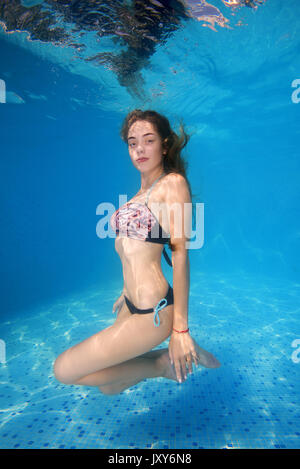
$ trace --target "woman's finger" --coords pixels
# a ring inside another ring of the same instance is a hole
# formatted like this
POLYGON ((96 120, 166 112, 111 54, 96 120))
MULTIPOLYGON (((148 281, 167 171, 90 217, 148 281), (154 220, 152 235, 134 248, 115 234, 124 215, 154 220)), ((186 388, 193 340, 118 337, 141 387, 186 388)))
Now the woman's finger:
POLYGON ((115 312, 120 310, 122 306, 124 301, 124 296, 123 298, 122 296, 118 298, 115 302, 112 309, 112 313, 116 313, 115 312))
POLYGON ((186 366, 188 366, 189 372, 190 373, 194 372, 193 371, 192 364, 193 359, 192 361, 192 356, 190 353, 188 356, 187 354, 186 361, 186 366))
POLYGON ((177 378, 178 381, 181 382, 182 382, 181 367, 180 360, 178 359, 174 359, 174 365, 177 378))
POLYGON ((182 357, 180 363, 181 363, 182 373, 182 374, 185 380, 187 377, 186 365, 186 361, 185 357, 182 357))
POLYGON ((197 367, 199 363, 199 358, 196 352, 197 351, 195 351, 191 353, 191 358, 193 362, 194 362, 197 367))

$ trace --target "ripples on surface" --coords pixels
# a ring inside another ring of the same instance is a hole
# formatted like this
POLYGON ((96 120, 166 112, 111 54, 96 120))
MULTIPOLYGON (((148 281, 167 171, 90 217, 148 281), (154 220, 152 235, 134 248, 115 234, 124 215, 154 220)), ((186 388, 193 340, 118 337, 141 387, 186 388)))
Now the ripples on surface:
MULTIPOLYGON (((6 33, 20 32, 24 31, 28 32, 27 40, 47 42, 57 46, 70 48, 74 51, 74 59, 78 59, 98 67, 104 67, 111 71, 115 74, 120 85, 125 87, 135 97, 145 98, 142 88, 144 83, 141 71, 150 65, 150 59, 157 49, 166 43, 173 33, 185 27, 189 22, 197 20, 203 25, 217 31, 216 27, 235 28, 229 18, 236 15, 244 7, 256 8, 264 1, 240 0, 222 1, 226 8, 224 14, 214 5, 205 1, 194 1, 138 0, 134 1, 116 0, 77 0, 69 1, 63 0, 33 1, 21 2, 17 0, 6 1, 2 0, 0 4, 0 21, 6 33)), ((239 20, 235 23, 240 26, 243 20, 239 20)))

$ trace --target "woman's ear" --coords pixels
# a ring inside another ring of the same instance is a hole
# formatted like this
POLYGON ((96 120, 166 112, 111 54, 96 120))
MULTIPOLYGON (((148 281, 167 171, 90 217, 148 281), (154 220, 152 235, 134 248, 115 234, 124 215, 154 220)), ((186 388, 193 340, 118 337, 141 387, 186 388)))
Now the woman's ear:
POLYGON ((168 137, 164 139, 162 144, 163 150, 163 155, 166 155, 168 151, 168 137))

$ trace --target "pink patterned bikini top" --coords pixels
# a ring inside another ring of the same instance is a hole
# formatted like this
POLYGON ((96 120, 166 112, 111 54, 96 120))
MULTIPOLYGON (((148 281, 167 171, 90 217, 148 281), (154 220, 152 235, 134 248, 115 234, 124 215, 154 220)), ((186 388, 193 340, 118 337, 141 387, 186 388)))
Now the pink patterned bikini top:
MULTIPOLYGON (((169 235, 164 230, 155 216, 147 206, 150 193, 153 187, 159 180, 159 179, 166 174, 163 173, 151 186, 148 191, 145 204, 133 202, 128 202, 118 209, 112 216, 110 222, 111 226, 117 235, 121 235, 130 238, 148 242, 163 244, 168 243, 169 239, 169 235)), ((169 265, 173 266, 164 247, 163 253, 169 265)))

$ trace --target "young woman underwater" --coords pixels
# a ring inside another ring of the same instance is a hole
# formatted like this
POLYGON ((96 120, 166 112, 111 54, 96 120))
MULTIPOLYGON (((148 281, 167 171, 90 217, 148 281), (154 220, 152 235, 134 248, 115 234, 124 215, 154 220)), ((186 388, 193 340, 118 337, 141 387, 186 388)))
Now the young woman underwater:
POLYGON ((114 324, 58 355, 54 365, 55 378, 62 383, 95 386, 104 394, 117 394, 147 378, 162 377, 180 381, 185 381, 188 372, 193 373, 193 364, 215 369, 221 365, 214 356, 200 347, 191 336, 188 325, 189 267, 188 252, 186 248, 185 217, 177 217, 176 209, 184 213, 184 204, 191 203, 191 195, 190 186, 185 173, 185 164, 180 153, 189 139, 181 127, 181 135, 177 136, 171 129, 168 119, 154 111, 134 110, 126 116, 120 135, 127 144, 132 164, 140 172, 141 180, 140 190, 132 199, 113 214, 111 224, 116 233, 115 247, 122 263, 124 282, 123 292, 113 305, 113 312, 119 311, 114 324), (162 251, 173 268, 173 289, 168 283, 161 270, 161 257, 162 251), (172 263, 169 259, 163 247, 168 241, 172 251, 172 263), (168 348, 151 350, 170 337, 168 348))

